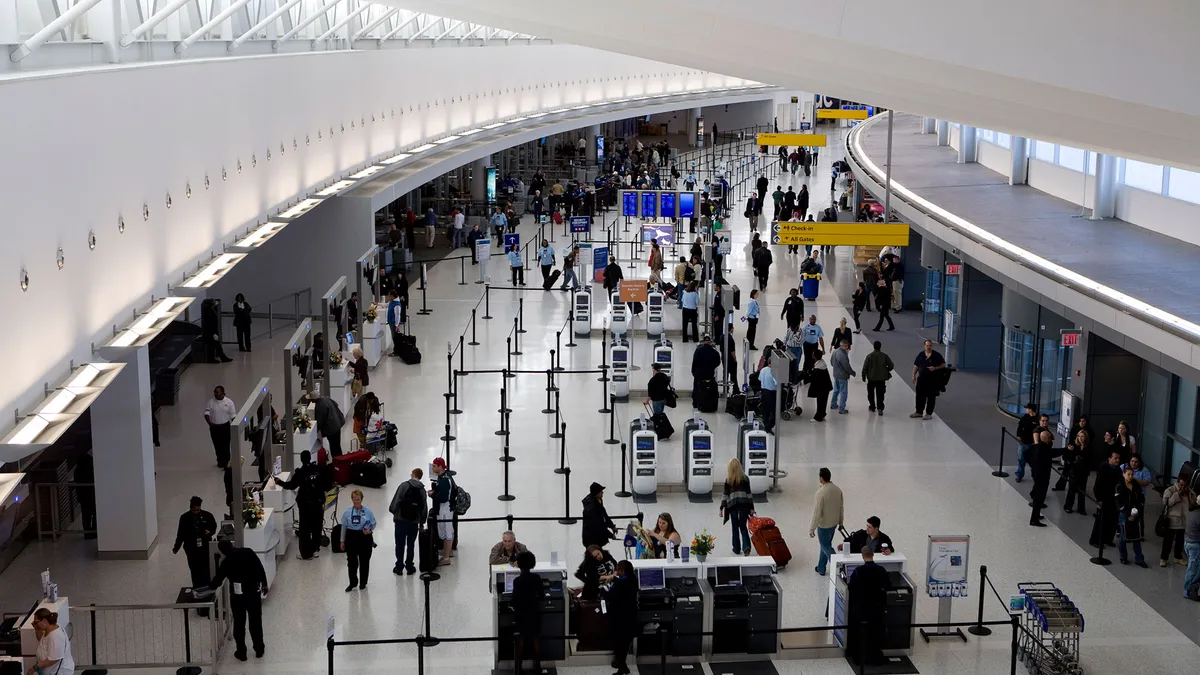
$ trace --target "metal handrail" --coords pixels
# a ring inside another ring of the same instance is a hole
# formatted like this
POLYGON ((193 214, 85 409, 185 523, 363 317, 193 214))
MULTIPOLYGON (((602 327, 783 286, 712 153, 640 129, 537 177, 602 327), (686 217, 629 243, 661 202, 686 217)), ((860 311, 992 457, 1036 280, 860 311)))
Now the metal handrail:
POLYGON ((77 665, 84 669, 125 669, 170 668, 195 670, 215 668, 230 633, 229 586, 225 583, 218 595, 206 602, 185 603, 99 605, 72 605, 72 648, 77 665), (153 625, 159 639, 146 640, 147 629, 153 625))

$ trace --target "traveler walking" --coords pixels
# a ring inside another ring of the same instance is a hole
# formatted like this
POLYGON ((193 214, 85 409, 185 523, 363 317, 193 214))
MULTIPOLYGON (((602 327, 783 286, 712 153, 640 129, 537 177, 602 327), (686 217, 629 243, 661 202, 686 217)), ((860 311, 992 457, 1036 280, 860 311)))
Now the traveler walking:
POLYGON ((931 419, 936 403, 936 397, 940 395, 944 380, 942 373, 938 372, 946 368, 946 363, 944 357, 934 349, 932 341, 927 339, 924 343, 924 350, 918 354, 914 361, 912 379, 915 389, 916 410, 909 418, 916 418, 931 419))
POLYGON ((750 196, 747 200, 744 214, 749 222, 751 232, 756 232, 758 225, 758 214, 761 208, 759 201, 758 192, 752 192, 750 196))
POLYGON ((750 293, 746 316, 747 330, 746 338, 748 343, 749 350, 754 351, 759 350, 755 345, 757 326, 760 314, 760 307, 757 298, 759 293, 758 289, 752 289, 750 293))
POLYGON ((1200 583, 1200 508, 1195 499, 1188 500, 1185 524, 1184 546, 1188 559, 1184 582, 1184 597, 1193 600, 1200 600, 1200 595, 1197 594, 1197 588, 1200 583))
POLYGON ((262 625, 262 599, 268 594, 268 584, 265 569, 257 554, 249 548, 236 548, 230 540, 222 539, 218 544, 218 548, 223 557, 216 574, 209 586, 210 591, 219 589, 227 579, 231 584, 230 606, 233 616, 233 636, 235 643, 234 657, 241 661, 247 661, 245 634, 248 625, 256 658, 261 658, 265 652, 262 625))
MULTIPOLYGON (((788 189, 783 196, 783 204, 778 219, 780 222, 791 220, 796 204, 796 194, 792 186, 789 185, 788 189)), ((789 246, 789 253, 794 253, 796 246, 789 246)))
POLYGON ((549 278, 555 263, 555 251, 549 244, 548 240, 543 238, 541 244, 536 253, 538 257, 542 275, 544 289, 548 291, 549 278))
POLYGON ((1175 483, 1163 492, 1164 514, 1167 519, 1167 530, 1163 538, 1159 566, 1163 567, 1167 566, 1169 556, 1173 547, 1175 564, 1186 566, 1187 562, 1184 555, 1185 533, 1187 525, 1187 515, 1190 507, 1195 504, 1195 498, 1188 484, 1187 477, 1178 477, 1175 483))
POLYGON ((773 205, 773 220, 780 220, 785 194, 781 185, 777 185, 776 190, 772 193, 773 205))
POLYGON ((580 249, 576 244, 564 258, 563 267, 563 280, 559 290, 564 291, 569 290, 574 291, 579 289, 580 285, 574 269, 580 249))
POLYGON ((666 373, 662 372, 662 365, 654 362, 651 367, 654 373, 649 380, 647 386, 647 397, 646 401, 651 407, 653 415, 664 414, 667 401, 672 393, 670 378, 666 373))
POLYGON ((868 261, 862 273, 862 284, 865 288, 866 292, 866 303, 863 311, 872 311, 872 298, 877 288, 880 277, 876 260, 873 258, 868 261))
POLYGON ((888 331, 895 331, 895 326, 890 316, 891 290, 886 281, 881 279, 877 283, 875 295, 875 299, 879 315, 874 331, 879 331, 885 320, 888 324, 888 331))
POLYGON ((815 496, 809 534, 811 538, 818 538, 820 553, 815 571, 822 576, 826 575, 829 558, 834 552, 832 541, 836 529, 844 524, 843 494, 840 488, 832 482, 830 469, 823 467, 817 473, 820 485, 815 496))
POLYGON ((760 175, 756 182, 756 190, 757 194, 762 195, 768 194, 767 189, 769 185, 768 179, 764 175, 760 175))
POLYGON ((369 581, 370 561, 374 545, 373 533, 377 524, 375 517, 370 508, 363 505, 363 494, 361 490, 355 489, 351 494, 352 506, 344 511, 341 518, 341 532, 340 549, 346 553, 349 584, 345 590, 349 592, 356 588, 365 589, 369 581))
POLYGON ((810 203, 810 194, 807 185, 802 185, 801 189, 797 196, 797 209, 800 213, 801 219, 806 219, 810 203))
POLYGON ((1015 435, 1018 443, 1017 452, 1017 466, 1015 472, 1015 479, 1018 484, 1023 481, 1027 459, 1026 454, 1034 442, 1034 433, 1037 428, 1039 419, 1037 405, 1031 401, 1025 404, 1025 413, 1018 421, 1015 435))
POLYGON ((783 305, 780 317, 785 323, 788 328, 798 328, 803 321, 805 308, 803 299, 799 295, 799 288, 792 288, 783 305))
MULTIPOLYGON (((413 469, 408 480, 400 484, 393 495, 388 508, 393 517, 396 561, 393 568, 393 574, 415 574, 417 570, 414 560, 414 549, 420 529, 428 519, 429 507, 426 490, 422 482, 423 472, 419 467, 413 469)), ((422 551, 422 555, 428 555, 427 551, 422 551)))
POLYGON ((759 288, 764 291, 766 290, 770 269, 773 262, 773 256, 769 246, 764 244, 755 249, 752 254, 752 262, 759 288))
POLYGON ((837 341, 838 347, 833 353, 831 359, 833 382, 833 409, 838 410, 839 414, 844 414, 848 412, 846 405, 848 394, 848 385, 850 378, 857 375, 850 363, 849 357, 850 343, 845 340, 837 341))
POLYGON ((231 422, 237 411, 234 402, 226 396, 224 387, 219 385, 213 389, 213 396, 207 403, 205 408, 204 417, 209 428, 210 437, 216 457, 217 467, 224 469, 229 465, 231 449, 231 422))
POLYGON ((816 399, 817 407, 813 420, 819 422, 824 421, 826 417, 826 409, 830 393, 833 389, 828 367, 823 358, 824 352, 818 348, 813 354, 813 362, 812 367, 805 375, 809 384, 809 397, 816 399))
POLYGON ((852 296, 852 313, 855 325, 854 334, 861 334, 861 315, 869 303, 870 295, 863 282, 858 282, 857 287, 852 296))
POLYGON ((775 358, 773 350, 768 346, 766 362, 758 372, 761 396, 760 405, 760 414, 763 428, 772 434, 776 421, 776 413, 778 390, 778 383, 774 376, 769 363, 775 358))
POLYGON ((176 555, 182 547, 185 552, 191 579, 192 588, 206 587, 211 580, 209 545, 217 530, 217 524, 214 515, 202 508, 202 499, 196 495, 190 498, 190 508, 179 517, 176 538, 171 552, 176 555))
POLYGON ((727 474, 723 489, 723 495, 719 508, 719 516, 723 518, 723 522, 731 523, 731 534, 733 554, 749 556, 752 549, 747 523, 749 518, 754 515, 754 504, 749 481, 738 458, 732 458, 727 465, 727 474))
POLYGON ((867 385, 867 398, 870 412, 878 412, 879 416, 883 416, 886 388, 886 382, 894 369, 894 364, 888 355, 882 351, 882 345, 881 341, 874 341, 873 346, 873 351, 864 359, 862 377, 867 385))
POLYGON ((243 294, 239 293, 235 297, 233 309, 234 314, 233 323, 236 333, 239 351, 246 352, 251 352, 251 337, 250 328, 252 320, 251 317, 251 306, 247 303, 243 294))

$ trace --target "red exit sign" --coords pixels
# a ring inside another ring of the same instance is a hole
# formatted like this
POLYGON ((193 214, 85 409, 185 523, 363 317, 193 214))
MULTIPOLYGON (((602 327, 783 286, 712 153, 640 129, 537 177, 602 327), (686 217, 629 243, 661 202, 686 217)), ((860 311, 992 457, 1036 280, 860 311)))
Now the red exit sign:
POLYGON ((1061 338, 1062 346, 1067 347, 1074 347, 1078 346, 1079 340, 1081 334, 1077 332, 1071 333, 1063 333, 1061 338))
POLYGON ((961 275, 962 269, 962 264, 946 264, 946 275, 952 276, 956 276, 961 275))

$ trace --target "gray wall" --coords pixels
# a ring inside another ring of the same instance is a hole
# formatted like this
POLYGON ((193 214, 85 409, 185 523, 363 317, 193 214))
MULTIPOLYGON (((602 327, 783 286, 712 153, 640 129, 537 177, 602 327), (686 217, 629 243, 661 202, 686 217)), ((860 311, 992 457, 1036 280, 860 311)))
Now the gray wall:
POLYGON ((958 367, 967 370, 998 372, 1002 345, 1001 307, 1004 290, 1002 285, 976 268, 966 266, 962 281, 961 303, 957 336, 958 367))

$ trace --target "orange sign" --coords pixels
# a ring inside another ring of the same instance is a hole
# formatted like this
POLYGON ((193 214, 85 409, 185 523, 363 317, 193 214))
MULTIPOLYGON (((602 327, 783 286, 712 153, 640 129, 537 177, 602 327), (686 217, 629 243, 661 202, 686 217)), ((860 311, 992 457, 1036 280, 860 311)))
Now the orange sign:
POLYGON ((644 280, 623 280, 619 282, 618 294, 620 302, 647 302, 648 290, 647 282, 644 280))

